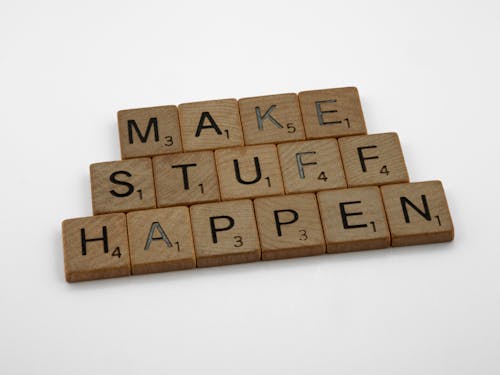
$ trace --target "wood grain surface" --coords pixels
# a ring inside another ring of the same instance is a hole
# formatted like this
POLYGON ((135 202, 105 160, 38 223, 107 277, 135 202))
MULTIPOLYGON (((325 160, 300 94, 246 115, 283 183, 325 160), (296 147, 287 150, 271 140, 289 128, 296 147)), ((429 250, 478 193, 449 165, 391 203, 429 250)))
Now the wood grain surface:
POLYGON ((273 95, 239 99, 239 106, 245 145, 251 145, 301 140, 305 139, 305 134, 297 94, 280 94, 273 95))
POLYGON ((136 210, 152 208, 156 208, 156 202, 151 159, 146 158, 118 161, 97 163, 90 165, 90 170, 93 214, 100 214, 118 212, 125 212, 136 210))
POLYGON ((381 190, 391 234, 392 246, 404 246, 420 244, 451 241, 454 237, 454 229, 445 194, 441 181, 422 182, 381 186, 381 190))
POLYGON ((164 207, 209 202, 220 201, 220 196, 219 187, 213 151, 199 151, 159 156, 153 158, 153 164, 157 201, 158 207, 164 207))
POLYGON ((390 246, 390 235, 379 187, 363 187, 338 190, 321 191, 317 195, 328 253, 333 253, 377 249, 385 248, 390 246))
POLYGON ((398 135, 395 133, 383 133, 360 136, 347 137, 339 139, 339 146, 344 166, 348 187, 379 185, 394 183, 408 182, 409 178, 403 154, 398 135))
POLYGON ((139 274, 170 271, 183 269, 194 268, 196 264, 189 212, 188 207, 171 207, 149 210, 131 212, 127 214, 127 223, 129 240, 132 274, 139 274))
POLYGON ((258 198, 254 200, 255 213, 261 242, 262 260, 270 260, 323 254, 325 250, 325 243, 315 194, 298 194, 289 196, 258 198))
POLYGON ((229 200, 274 195, 282 195, 284 191, 276 147, 275 145, 259 145, 252 146, 232 148, 215 151, 215 156, 222 200, 229 200))
POLYGON ((125 213, 117 213, 97 216, 69 219, 62 221, 62 231, 64 255, 65 274, 67 282, 83 281, 131 275, 130 262, 125 213))
POLYGON ((122 159, 159 155, 169 153, 182 152, 182 144, 181 140, 177 107, 172 105, 163 106, 125 110, 119 111, 117 116, 122 159))
POLYGON ((261 254, 260 247, 253 206, 251 199, 234 201, 194 205, 190 207, 191 219, 198 267, 202 267, 249 262, 260 260, 261 254))
POLYGON ((305 91, 299 93, 299 100, 307 139, 313 139, 333 137, 341 137, 351 135, 366 134, 366 128, 358 92, 355 87, 340 88, 305 91))
POLYGON ((286 143, 277 145, 282 175, 286 194, 306 192, 313 192, 330 189, 345 188, 346 184, 342 162, 336 138, 316 140, 286 143))
POLYGON ((202 102, 186 103, 179 105, 179 116, 183 147, 184 151, 210 150, 227 147, 238 146, 243 146, 243 135, 240 120, 238 104, 237 99, 222 99, 202 102))

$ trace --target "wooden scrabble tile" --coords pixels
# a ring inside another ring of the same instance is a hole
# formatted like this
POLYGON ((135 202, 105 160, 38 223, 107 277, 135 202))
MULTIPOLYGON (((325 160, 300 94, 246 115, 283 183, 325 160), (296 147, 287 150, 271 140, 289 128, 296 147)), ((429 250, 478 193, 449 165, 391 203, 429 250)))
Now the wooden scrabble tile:
POLYGON ((250 262, 260 260, 260 248, 253 207, 251 199, 235 201, 194 205, 190 207, 191 219, 198 267, 203 267, 250 262))
POLYGON ((363 187, 338 190, 322 191, 317 194, 319 206, 328 253, 335 253, 364 250, 386 248, 390 246, 390 235, 380 192, 378 187, 363 187))
POLYGON ((163 207, 179 205, 187 205, 197 203, 219 201, 220 199, 219 186, 215 164, 214 153, 211 151, 202 151, 159 156, 153 158, 153 163, 158 207, 163 207))
POLYGON ((222 100, 216 100, 181 104, 179 108, 180 126, 184 151, 189 151, 206 150, 243 145, 243 137, 240 120, 238 104, 237 100, 233 99, 226 99, 222 100))
POLYGON ((273 195, 283 195, 283 186, 276 146, 274 145, 259 145, 257 146, 252 146, 233 148, 215 151, 215 157, 219 181, 222 200, 228 200, 273 195))
POLYGON ((318 90, 299 92, 299 99, 307 139, 315 139, 329 137, 339 137, 351 135, 366 134, 366 128, 358 92, 355 87, 318 90))
POLYGON ((123 212, 142 209, 156 208, 156 203, 151 159, 147 158, 135 159, 91 164, 90 169, 93 214, 100 214, 116 212, 123 212))
POLYGON ((443 187, 441 181, 428 181, 426 182, 399 184, 382 186, 381 190, 390 229, 392 241, 392 246, 402 246, 451 241, 454 236, 454 229, 443 187))
POLYGON ((62 222, 62 231, 64 254, 65 275, 68 282, 72 282, 115 277, 130 275, 130 264, 128 243, 125 214, 119 213, 80 218, 69 219, 62 222))
POLYGON ((155 107, 124 110, 118 112, 118 124, 122 159, 150 156, 170 153, 181 152, 182 148, 177 107, 170 104, 170 106, 161 106, 155 107))
POLYGON ((241 120, 244 136, 245 145, 250 145, 291 141, 305 139, 304 129, 297 94, 283 94, 239 99, 239 105, 241 120))
POLYGON ((196 262, 188 207, 184 206, 132 212, 127 214, 127 221, 132 271, 133 274, 141 274, 193 268, 196 267, 196 262))
POLYGON ((346 188, 346 183, 343 167, 337 142, 333 137, 329 139, 313 140, 280 144, 277 146, 285 190, 286 194, 305 192, 314 192, 327 189, 346 188))
POLYGON ((397 133, 382 133, 361 136, 347 137, 339 139, 339 146, 344 166, 348 187, 375 185, 381 185, 393 183, 408 182, 409 178, 401 147, 397 133))
POLYGON ((269 260, 323 254, 325 250, 325 245, 320 217, 315 195, 311 193, 285 196, 260 198, 254 200, 255 213, 261 242, 262 260, 269 260))

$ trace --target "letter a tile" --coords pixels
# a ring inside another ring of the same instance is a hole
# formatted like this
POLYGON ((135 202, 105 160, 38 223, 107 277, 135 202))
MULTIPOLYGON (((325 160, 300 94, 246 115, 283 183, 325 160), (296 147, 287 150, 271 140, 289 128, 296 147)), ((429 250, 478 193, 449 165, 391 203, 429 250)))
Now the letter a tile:
POLYGON ((443 187, 441 181, 427 181, 427 182, 387 185, 381 187, 382 194, 392 238, 392 246, 402 246, 451 241, 454 236, 454 229, 443 187))
POLYGON ((222 100, 218 100, 181 104, 179 107, 179 112, 181 132, 184 151, 211 150, 221 148, 243 145, 243 137, 239 113, 238 102, 234 99, 226 99, 222 100))
POLYGON ((131 212, 127 214, 127 221, 130 246, 132 273, 139 274, 170 271, 183 269, 194 268, 196 265, 189 213, 189 208, 184 206, 131 212))
POLYGON ((62 224, 62 228, 66 281, 72 282, 124 276, 130 275, 130 264, 128 243, 125 214, 120 213, 64 220, 62 224))

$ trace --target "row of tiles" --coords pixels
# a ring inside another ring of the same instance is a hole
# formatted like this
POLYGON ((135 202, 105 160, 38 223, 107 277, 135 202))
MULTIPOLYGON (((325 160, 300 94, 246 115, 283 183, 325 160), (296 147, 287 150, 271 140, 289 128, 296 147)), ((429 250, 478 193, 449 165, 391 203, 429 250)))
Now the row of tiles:
POLYGON ((307 91, 296 94, 291 93, 240 99, 225 99, 165 106, 124 110, 118 112, 118 124, 122 157, 124 159, 158 155, 186 151, 214 150, 221 148, 282 142, 366 134, 366 127, 357 88, 352 87, 307 91))
POLYGON ((93 212, 99 214, 163 207, 277 195, 311 192, 352 187, 408 182, 409 178, 398 136, 395 132, 367 135, 325 139, 239 147, 207 151, 187 152, 153 157, 92 164, 90 168, 93 212))
POLYGON ((322 191, 316 194, 309 193, 212 203, 164 208, 102 215, 65 220, 62 225, 66 280, 69 282, 191 268, 323 254, 363 250, 437 242, 451 241, 453 237, 453 226, 442 184, 438 181, 423 182, 322 191))

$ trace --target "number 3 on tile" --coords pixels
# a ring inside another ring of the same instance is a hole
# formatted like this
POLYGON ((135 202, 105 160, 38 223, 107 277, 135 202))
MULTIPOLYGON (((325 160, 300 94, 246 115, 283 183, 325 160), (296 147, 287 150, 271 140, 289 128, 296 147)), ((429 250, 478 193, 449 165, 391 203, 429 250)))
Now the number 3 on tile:
POLYGON ((302 241, 304 241, 308 239, 307 232, 305 229, 300 229, 299 231, 300 237, 298 238, 302 241))
POLYGON ((174 144, 172 136, 165 136, 165 141, 164 145, 167 147, 169 147, 173 145, 174 144))
POLYGON ((234 247, 241 247, 243 245, 242 236, 236 235, 238 236, 234 236, 233 239, 235 240, 234 245, 234 247))

